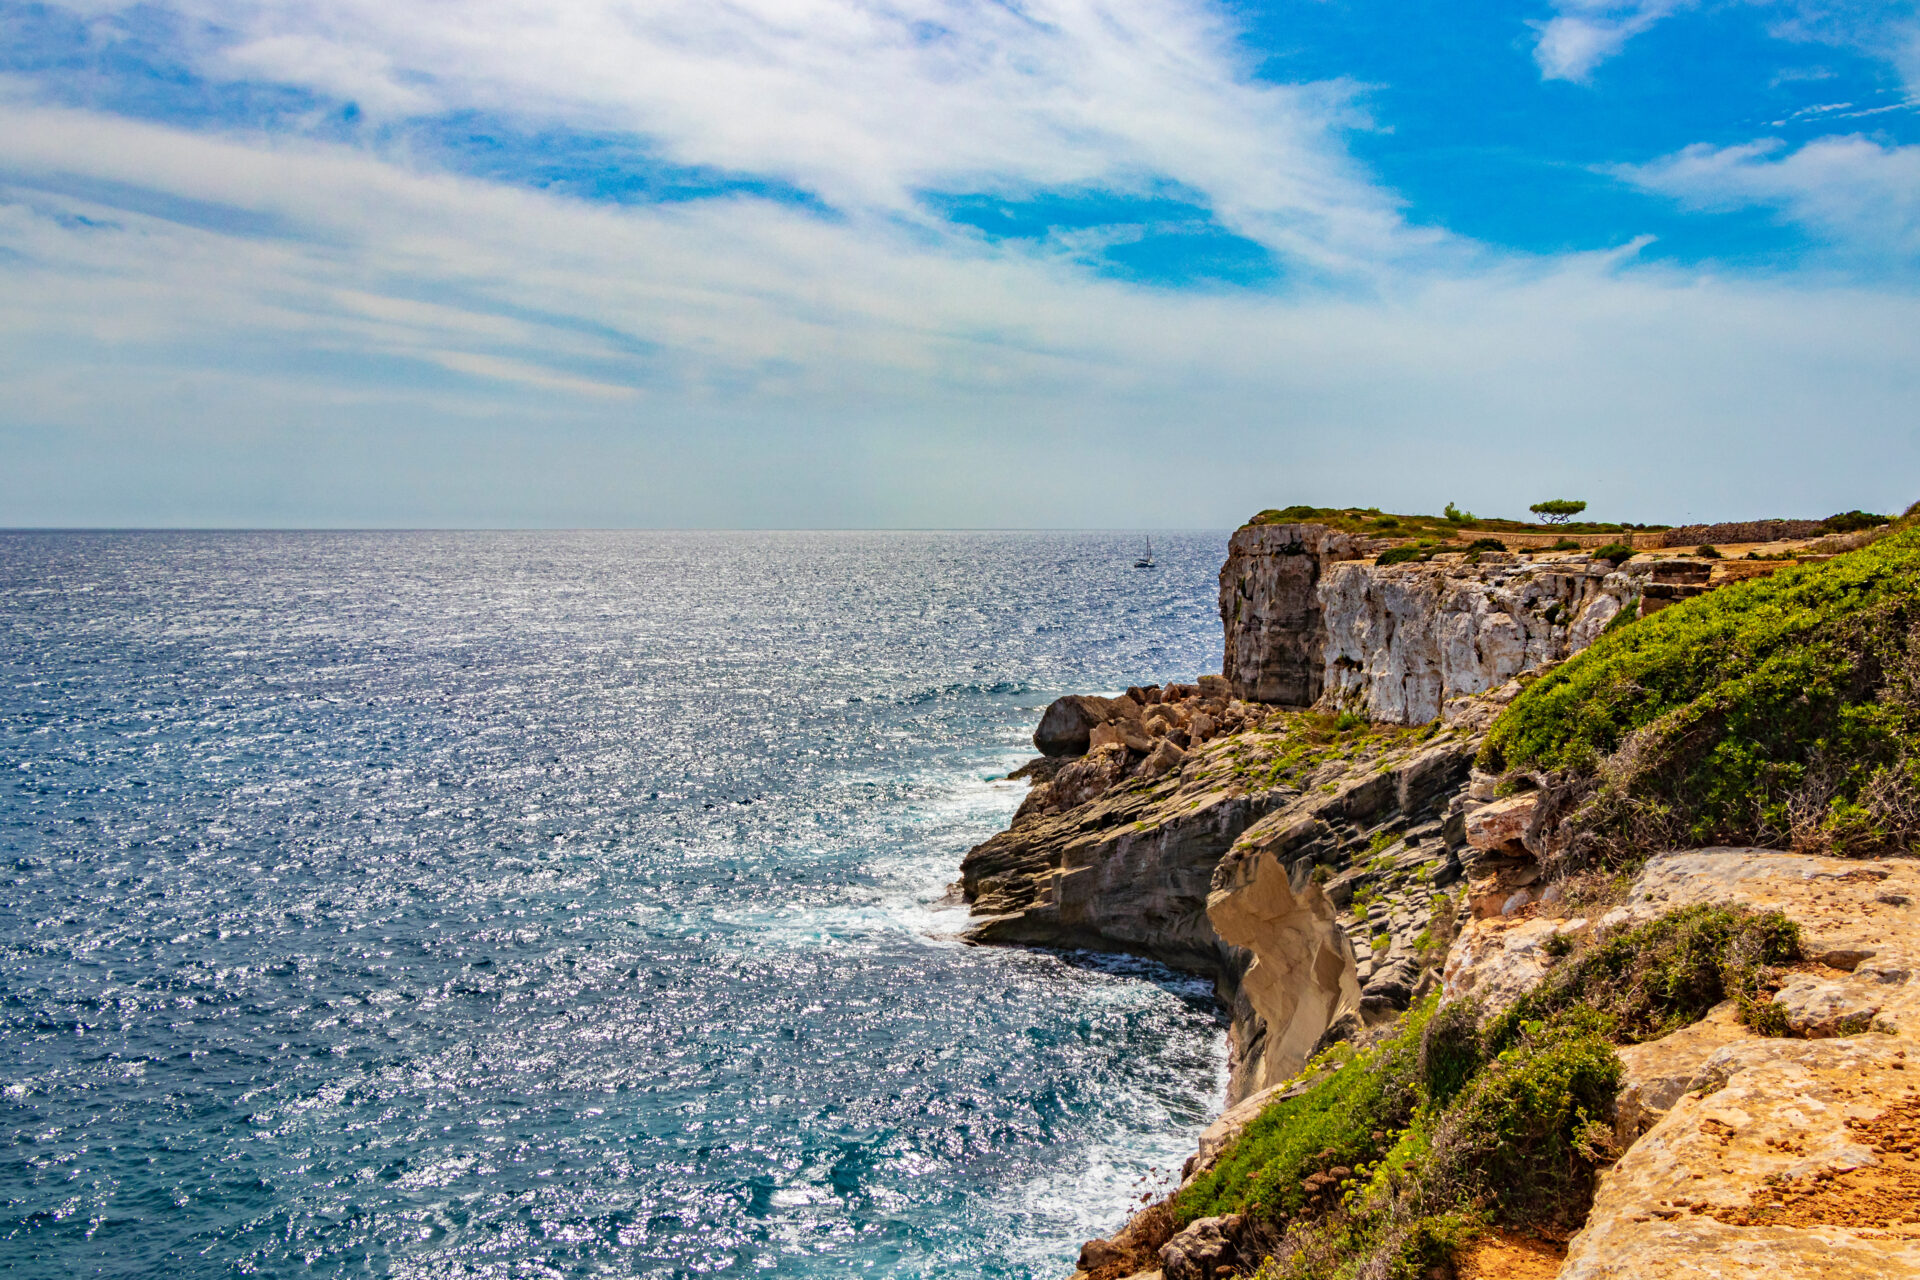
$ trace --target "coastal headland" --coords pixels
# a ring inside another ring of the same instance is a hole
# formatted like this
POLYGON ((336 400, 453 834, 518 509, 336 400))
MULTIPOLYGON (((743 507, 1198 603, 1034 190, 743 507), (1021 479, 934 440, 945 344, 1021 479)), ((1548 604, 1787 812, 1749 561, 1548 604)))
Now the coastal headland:
POLYGON ((1266 511, 1234 534, 1219 579, 1225 670, 1193 681, 1056 700, 1036 729, 1029 793, 1007 829, 966 854, 961 873, 975 942, 1127 952, 1211 978, 1230 1019, 1229 1108, 1203 1136, 1178 1189, 1081 1251, 1085 1279, 1569 1277, 1920 1275, 1920 1081, 1906 1061, 1920 1046, 1920 795, 1920 504, 1904 515, 1646 529, 1398 516, 1360 508, 1266 511))

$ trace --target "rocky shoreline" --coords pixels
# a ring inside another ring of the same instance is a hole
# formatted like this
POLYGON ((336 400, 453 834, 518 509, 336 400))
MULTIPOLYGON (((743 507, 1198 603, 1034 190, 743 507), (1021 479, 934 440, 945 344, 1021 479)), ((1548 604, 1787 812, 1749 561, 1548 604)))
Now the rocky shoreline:
MULTIPOLYGON (((1715 1195, 1761 1195, 1814 1148, 1773 1142, 1790 1124, 1750 1115, 1731 1131, 1773 1133, 1728 1169, 1691 1171, 1692 1147, 1731 1121, 1699 1094, 1705 1080, 1730 1098, 1832 1097, 1797 1119, 1839 1153, 1861 1108, 1846 1102, 1848 1073, 1905 1087, 1903 1041, 1920 1005, 1907 983, 1914 894, 1884 887, 1920 879, 1911 864, 1801 860, 1772 850, 1682 851, 1652 859, 1605 913, 1572 902, 1549 857, 1558 810, 1550 790, 1474 770, 1492 724, 1531 682, 1628 620, 1753 576, 1751 568, 1679 559, 1665 548, 1630 557, 1486 550, 1410 563, 1376 563, 1382 544, 1316 524, 1262 524, 1237 532, 1220 575, 1225 674, 1053 703, 1036 732, 1029 795, 1007 829, 965 855, 961 882, 976 943, 1094 949, 1141 955, 1211 979, 1231 1021, 1229 1104, 1182 1175, 1191 1186, 1270 1105, 1315 1087, 1309 1064, 1330 1045, 1375 1045, 1427 997, 1472 998, 1485 1015, 1525 995, 1570 950, 1686 902, 1740 903, 1786 912, 1808 936, 1806 969, 1772 996, 1789 1039, 1763 1037, 1722 1011, 1663 1040, 1620 1050, 1626 1073, 1614 1119, 1622 1153, 1569 1248, 1549 1239, 1516 1274, 1587 1276, 1694 1274, 1757 1255, 1755 1229, 1675 1199, 1674 1168, 1715 1195)), ((1161 1272, 1170 1280, 1214 1280, 1257 1270, 1262 1241, 1248 1223, 1212 1217, 1180 1224, 1170 1199, 1082 1250, 1081 1272, 1092 1280, 1161 1272)), ((1789 1274, 1876 1274, 1823 1219, 1767 1238, 1789 1274)), ((1497 1232, 1460 1251, 1443 1273, 1467 1275, 1507 1239, 1497 1232)), ((1919 1269, 1920 1211, 1892 1256, 1919 1269)))

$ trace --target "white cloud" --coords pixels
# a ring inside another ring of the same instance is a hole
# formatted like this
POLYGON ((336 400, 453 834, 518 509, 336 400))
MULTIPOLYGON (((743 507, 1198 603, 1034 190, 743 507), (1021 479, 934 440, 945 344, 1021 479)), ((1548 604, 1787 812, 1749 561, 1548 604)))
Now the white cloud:
POLYGON ((1286 497, 1308 500, 1360 484, 1381 504, 1516 509, 1510 487, 1557 489, 1564 468, 1617 513, 1652 519, 1684 493, 1719 510, 1802 509, 1862 483, 1845 442, 1880 448, 1886 485, 1912 472, 1910 370, 1920 364, 1920 301, 1859 291, 1713 281, 1608 254, 1403 273, 1371 294, 1182 294, 1099 280, 1046 253, 928 237, 880 214, 832 221, 760 200, 617 209, 413 170, 344 148, 203 135, 80 112, 12 108, 0 137, 0 172, 14 175, 0 230, 0 366, 12 473, 0 481, 0 521, 210 518, 257 493, 256 456, 283 459, 282 485, 314 506, 278 505, 250 519, 479 522, 512 518, 651 523, 1220 524, 1286 497), (205 495, 158 513, 137 505, 155 466, 181 471, 166 493, 205 495), (171 202, 188 211, 231 207, 241 230, 158 216, 171 202), (1722 447, 1737 434, 1766 465, 1728 471, 1722 447), (19 433, 31 423, 51 434, 27 450, 19 433))
POLYGON ((634 134, 652 141, 664 160, 789 181, 839 208, 914 217, 918 190, 1020 192, 1085 187, 1135 191, 1170 183, 1199 193, 1234 230, 1313 263, 1348 269, 1427 243, 1402 229, 1395 201, 1348 160, 1342 131, 1361 122, 1342 84, 1290 86, 1256 82, 1222 10, 1208 0, 737 0, 581 0, 543 7, 516 0, 281 0, 173 0, 208 45, 196 56, 211 77, 266 77, 356 99, 376 114, 476 109, 539 125, 634 134))
POLYGON ((419 88, 399 83, 391 59, 376 49, 347 45, 305 35, 271 36, 220 49, 206 60, 227 79, 256 79, 277 84, 295 84, 358 103, 363 108, 382 115, 416 114, 431 109, 434 101, 419 88))
POLYGON ((1687 0, 1632 0, 1628 4, 1613 0, 1559 0, 1554 18, 1536 25, 1535 57, 1543 79, 1563 79, 1584 84, 1598 64, 1619 53, 1629 40, 1687 5, 1687 0))
POLYGON ((1852 253, 1874 258, 1920 256, 1920 146, 1890 146, 1860 136, 1827 137, 1791 150, 1776 139, 1720 148, 1699 144, 1647 165, 1616 170, 1619 175, 1647 190, 1670 196, 1695 210, 1725 210, 1752 207, 1771 208, 1852 253))

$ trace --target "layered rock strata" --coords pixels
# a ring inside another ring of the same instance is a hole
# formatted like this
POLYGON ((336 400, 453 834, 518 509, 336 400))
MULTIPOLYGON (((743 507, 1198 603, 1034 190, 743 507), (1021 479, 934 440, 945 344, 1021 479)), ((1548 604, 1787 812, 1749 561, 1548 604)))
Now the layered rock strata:
MULTIPOLYGON (((1036 761, 1029 776, 1042 777, 1007 829, 968 853, 962 864, 962 891, 980 921, 968 933, 971 941, 1127 952, 1211 977, 1230 1012, 1233 1047, 1230 1096, 1237 1101, 1294 1072, 1336 1024, 1354 1031, 1404 1009, 1438 964, 1454 911, 1444 892, 1459 876, 1465 829, 1447 816, 1465 783, 1480 736, 1465 726, 1424 733, 1332 726, 1331 717, 1274 712, 1217 697, 1217 685, 1136 690, 1125 699, 1101 700, 1084 757, 1036 761), (1176 747, 1168 707, 1212 732, 1176 747), (1129 745, 1137 715, 1142 741, 1129 745)), ((1067 722, 1051 708, 1042 724, 1067 722)))

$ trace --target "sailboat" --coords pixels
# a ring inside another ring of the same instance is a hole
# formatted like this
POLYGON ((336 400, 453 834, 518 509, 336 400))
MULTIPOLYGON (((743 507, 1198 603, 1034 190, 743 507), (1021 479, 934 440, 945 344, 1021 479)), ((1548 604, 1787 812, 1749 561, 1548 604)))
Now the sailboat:
POLYGON ((1147 536, 1146 543, 1146 548, 1142 556, 1134 561, 1134 568, 1151 569, 1156 567, 1151 546, 1151 539, 1147 536))

